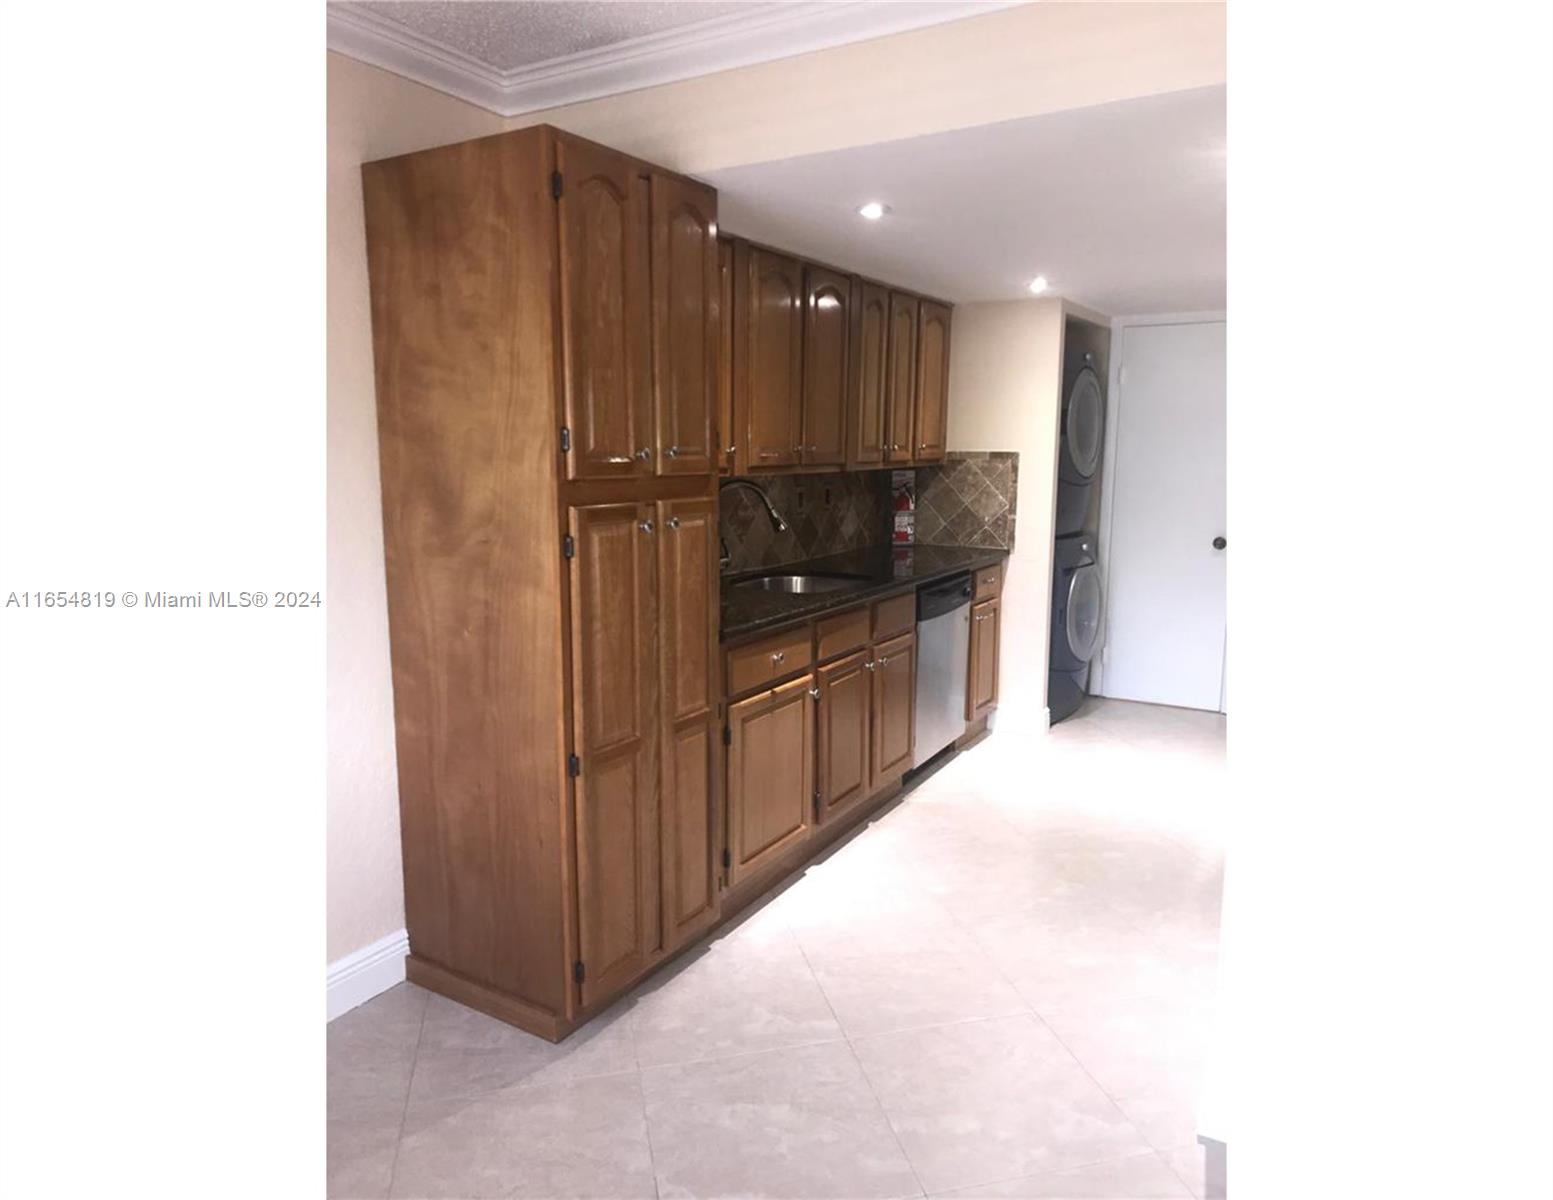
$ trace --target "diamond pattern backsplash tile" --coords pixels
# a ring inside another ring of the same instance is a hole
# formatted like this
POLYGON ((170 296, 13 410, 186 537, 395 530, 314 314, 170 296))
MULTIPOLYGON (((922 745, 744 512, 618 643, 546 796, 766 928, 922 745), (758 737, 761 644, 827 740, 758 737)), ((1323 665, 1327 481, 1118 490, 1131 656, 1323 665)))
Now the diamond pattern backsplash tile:
POLYGON ((789 528, 783 533, 774 532, 758 498, 742 487, 721 491, 719 531, 730 557, 726 573, 740 573, 890 542, 890 471, 871 471, 813 475, 764 476, 753 481, 763 488, 789 528))
POLYGON ((918 468, 916 475, 916 541, 921 544, 943 544, 1013 549, 1016 511, 1018 452, 951 452, 941 466, 918 468))

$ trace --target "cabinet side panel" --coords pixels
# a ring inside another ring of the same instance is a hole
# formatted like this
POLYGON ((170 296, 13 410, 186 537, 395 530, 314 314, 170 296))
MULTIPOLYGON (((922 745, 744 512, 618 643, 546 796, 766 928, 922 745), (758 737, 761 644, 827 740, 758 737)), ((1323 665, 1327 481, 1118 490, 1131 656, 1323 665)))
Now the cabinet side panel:
POLYGON ((564 1011, 568 910, 563 903, 564 759, 554 360, 555 218, 543 132, 534 129, 367 165, 364 178, 384 503, 384 525, 408 928, 414 953, 551 1012, 564 1011))

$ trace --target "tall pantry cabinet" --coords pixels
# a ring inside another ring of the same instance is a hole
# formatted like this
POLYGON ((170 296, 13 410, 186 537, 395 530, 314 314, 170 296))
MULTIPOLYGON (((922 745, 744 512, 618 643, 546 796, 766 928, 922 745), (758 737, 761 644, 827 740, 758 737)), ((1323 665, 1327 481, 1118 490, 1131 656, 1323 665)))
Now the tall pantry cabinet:
POLYGON ((715 475, 723 446, 717 418, 721 291, 714 192, 699 183, 544 126, 364 165, 388 590, 411 979, 555 1040, 717 918, 718 595, 715 475))

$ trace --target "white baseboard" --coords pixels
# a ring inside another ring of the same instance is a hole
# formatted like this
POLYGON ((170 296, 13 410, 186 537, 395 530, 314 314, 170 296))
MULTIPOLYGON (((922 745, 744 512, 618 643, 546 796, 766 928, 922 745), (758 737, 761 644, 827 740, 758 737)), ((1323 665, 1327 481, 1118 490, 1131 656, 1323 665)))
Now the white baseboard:
POLYGON ((409 950, 407 930, 400 929, 329 964, 327 972, 327 1020, 332 1020, 406 979, 405 960, 409 950))

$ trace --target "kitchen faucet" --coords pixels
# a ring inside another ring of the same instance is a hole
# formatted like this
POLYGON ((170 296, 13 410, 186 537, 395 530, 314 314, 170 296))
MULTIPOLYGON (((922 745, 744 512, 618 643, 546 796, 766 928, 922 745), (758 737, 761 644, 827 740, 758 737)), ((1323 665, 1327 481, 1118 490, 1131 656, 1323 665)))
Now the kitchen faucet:
MULTIPOLYGON (((788 528, 787 523, 776 510, 765 491, 751 480, 739 478, 722 481, 719 485, 719 497, 723 490, 733 487, 743 487, 752 491, 760 498, 774 531, 778 533, 785 532, 788 528)), ((720 538, 720 569, 726 569, 730 563, 731 555, 725 539, 720 538)))

